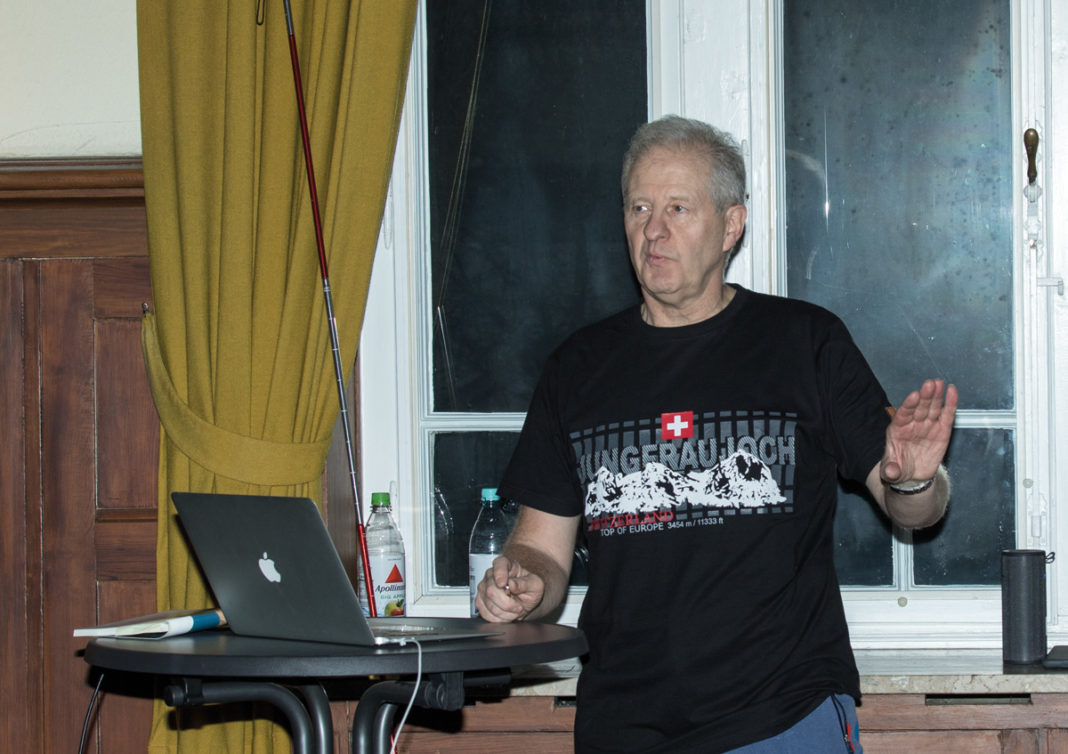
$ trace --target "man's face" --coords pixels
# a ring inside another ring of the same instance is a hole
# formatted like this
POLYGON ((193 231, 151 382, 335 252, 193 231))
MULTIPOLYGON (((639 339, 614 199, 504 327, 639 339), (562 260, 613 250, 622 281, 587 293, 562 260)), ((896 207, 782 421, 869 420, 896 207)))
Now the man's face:
POLYGON ((709 166, 706 159, 685 152, 656 147, 634 165, 630 176, 624 212, 624 222, 632 265, 646 297, 667 308, 696 312, 719 305, 723 271, 728 253, 740 236, 745 220, 745 207, 737 204, 721 214, 709 196, 709 166))

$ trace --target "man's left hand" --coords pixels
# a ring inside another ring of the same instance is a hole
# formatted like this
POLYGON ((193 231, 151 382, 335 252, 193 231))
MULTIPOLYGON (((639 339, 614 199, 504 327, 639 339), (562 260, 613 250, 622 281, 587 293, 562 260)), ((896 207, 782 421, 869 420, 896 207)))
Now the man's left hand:
POLYGON ((943 379, 925 381, 920 389, 909 394, 895 412, 886 432, 886 449, 880 465, 880 477, 885 483, 905 485, 930 479, 936 475, 948 446, 954 423, 958 400, 957 389, 952 385, 947 387, 943 379))

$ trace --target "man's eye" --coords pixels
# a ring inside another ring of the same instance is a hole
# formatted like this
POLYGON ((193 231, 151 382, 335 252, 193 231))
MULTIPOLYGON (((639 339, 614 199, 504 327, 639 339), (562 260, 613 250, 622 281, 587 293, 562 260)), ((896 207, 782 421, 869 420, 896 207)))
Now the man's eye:
POLYGON ((676 214, 684 213, 686 211, 686 207, 680 204, 672 205, 672 212, 676 214))

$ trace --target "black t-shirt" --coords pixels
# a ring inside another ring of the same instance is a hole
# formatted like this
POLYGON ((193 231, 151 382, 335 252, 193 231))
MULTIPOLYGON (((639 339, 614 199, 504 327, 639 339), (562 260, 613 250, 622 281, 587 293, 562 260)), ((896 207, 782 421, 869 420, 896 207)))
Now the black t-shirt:
POLYGON ((576 744, 579 751, 722 751, 772 736, 796 723, 832 692, 861 695, 833 561, 833 522, 838 474, 862 482, 884 453, 887 398, 838 317, 806 302, 753 293, 738 286, 732 304, 710 320, 681 328, 655 328, 642 323, 637 306, 576 332, 552 354, 539 381, 516 450, 500 485, 502 494, 534 508, 563 516, 582 515, 589 551, 589 587, 579 620, 591 647, 578 684, 576 744))

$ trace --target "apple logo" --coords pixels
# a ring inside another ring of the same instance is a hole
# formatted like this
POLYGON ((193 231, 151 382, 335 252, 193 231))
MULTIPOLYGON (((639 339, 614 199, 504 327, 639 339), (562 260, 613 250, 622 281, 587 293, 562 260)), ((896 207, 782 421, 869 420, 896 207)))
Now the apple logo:
POLYGON ((277 583, 281 581, 282 577, 276 568, 273 560, 269 558, 267 553, 264 551, 262 558, 258 561, 259 569, 268 581, 277 583))

